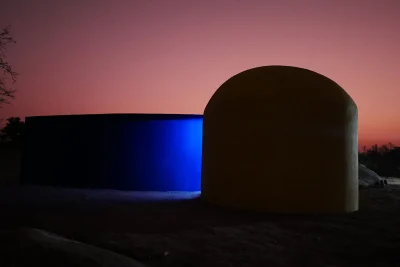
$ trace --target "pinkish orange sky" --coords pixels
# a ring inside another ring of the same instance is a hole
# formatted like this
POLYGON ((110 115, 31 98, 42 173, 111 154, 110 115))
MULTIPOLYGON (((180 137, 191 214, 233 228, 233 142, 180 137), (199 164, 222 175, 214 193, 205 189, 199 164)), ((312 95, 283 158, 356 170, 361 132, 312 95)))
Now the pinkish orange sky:
POLYGON ((388 142, 400 144, 400 18, 400 0, 376 0, 287 0, 242 1, 234 0, 159 0, 125 0, 47 0, 2 0, 0 6, 0 26, 12 25, 12 34, 18 43, 8 50, 7 59, 20 74, 16 87, 18 91, 16 101, 0 110, 0 117, 61 114, 104 113, 202 113, 208 100, 216 89, 230 77, 246 69, 264 65, 291 65, 314 70, 336 81, 353 97, 359 107, 359 134, 360 146, 388 142))

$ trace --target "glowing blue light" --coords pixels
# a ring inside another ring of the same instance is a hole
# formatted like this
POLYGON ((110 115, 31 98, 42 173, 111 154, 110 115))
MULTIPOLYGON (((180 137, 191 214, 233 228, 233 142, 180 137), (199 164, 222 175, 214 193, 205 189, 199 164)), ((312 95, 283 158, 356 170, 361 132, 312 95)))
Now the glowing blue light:
POLYGON ((192 119, 160 120, 153 120, 142 123, 139 128, 136 122, 127 127, 132 127, 135 137, 129 145, 130 147, 125 160, 130 161, 130 167, 127 171, 132 178, 128 187, 135 188, 145 191, 200 191, 202 140, 202 118, 192 119))
POLYGON ((127 114, 113 115, 83 115, 36 117, 26 119, 27 127, 23 156, 21 181, 24 183, 88 188, 102 188, 137 191, 200 191, 201 177, 202 131, 203 121, 202 116, 161 114, 157 115, 127 114))

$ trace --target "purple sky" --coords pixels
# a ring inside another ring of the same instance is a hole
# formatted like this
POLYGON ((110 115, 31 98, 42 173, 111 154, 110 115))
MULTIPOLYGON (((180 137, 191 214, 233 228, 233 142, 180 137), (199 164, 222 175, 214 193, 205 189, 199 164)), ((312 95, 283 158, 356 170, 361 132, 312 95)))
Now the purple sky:
POLYGON ((393 141, 400 146, 400 1, 396 0, 318 0, 279 0, 242 1, 234 0, 187 0, 183 1, 165 0, 156 1, 114 0, 47 0, 0 0, 0 26, 12 25, 12 34, 18 43, 8 49, 7 59, 20 75, 16 86, 18 90, 17 100, 0 110, 0 117, 58 114, 103 113, 202 113, 207 101, 218 87, 232 76, 246 69, 264 65, 289 65, 311 69, 332 79, 342 86, 355 100, 359 109, 359 129, 360 145, 393 141))

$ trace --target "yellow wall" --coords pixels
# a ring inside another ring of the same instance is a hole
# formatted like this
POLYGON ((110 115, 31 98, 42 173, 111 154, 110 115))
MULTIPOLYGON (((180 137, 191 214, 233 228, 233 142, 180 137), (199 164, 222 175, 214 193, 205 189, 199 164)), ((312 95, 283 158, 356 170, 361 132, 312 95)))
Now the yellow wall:
POLYGON ((341 87, 331 80, 317 73, 300 68, 281 66, 266 66, 245 71, 228 80, 218 89, 210 100, 204 111, 203 138, 202 197, 212 203, 237 209, 271 212, 303 213, 334 212, 350 212, 358 210, 358 158, 357 107, 353 100, 341 87))

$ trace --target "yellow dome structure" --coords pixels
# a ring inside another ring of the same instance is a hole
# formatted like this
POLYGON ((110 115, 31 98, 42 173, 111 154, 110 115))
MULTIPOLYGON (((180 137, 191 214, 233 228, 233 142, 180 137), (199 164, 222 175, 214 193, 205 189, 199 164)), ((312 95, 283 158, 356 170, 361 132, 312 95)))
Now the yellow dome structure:
POLYGON ((338 84, 324 76, 306 69, 287 66, 265 66, 244 71, 227 80, 214 94, 205 108, 203 120, 202 195, 205 201, 230 208, 253 211, 287 213, 344 213, 358 210, 358 111, 355 103, 351 98, 338 84))

